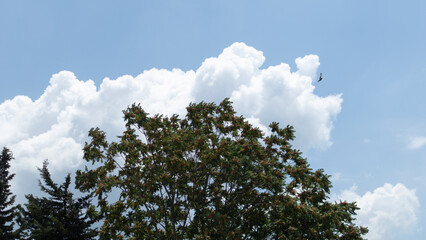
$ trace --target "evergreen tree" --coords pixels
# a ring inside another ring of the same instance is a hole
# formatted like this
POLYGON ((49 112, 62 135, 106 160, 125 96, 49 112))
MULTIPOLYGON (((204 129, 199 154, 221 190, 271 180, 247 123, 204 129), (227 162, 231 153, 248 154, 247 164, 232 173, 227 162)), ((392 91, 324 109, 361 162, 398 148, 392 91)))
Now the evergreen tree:
POLYGON ((0 159, 0 238, 5 240, 10 239, 15 239, 17 233, 13 231, 13 219, 15 215, 16 206, 13 205, 15 201, 15 197, 10 190, 10 182, 16 174, 10 174, 9 170, 10 166, 10 162, 13 158, 13 156, 9 149, 3 148, 0 159))
POLYGON ((21 214, 18 220, 21 226, 22 238, 46 240, 78 240, 93 239, 98 233, 90 226, 96 221, 88 216, 85 211, 90 206, 90 197, 89 195, 75 199, 69 189, 71 182, 70 174, 67 175, 63 184, 59 185, 53 182, 47 167, 48 162, 44 161, 42 169, 39 169, 44 184, 39 179, 39 184, 42 191, 48 194, 48 197, 37 198, 31 194, 25 196, 29 202, 25 204, 26 209, 21 208, 21 214))

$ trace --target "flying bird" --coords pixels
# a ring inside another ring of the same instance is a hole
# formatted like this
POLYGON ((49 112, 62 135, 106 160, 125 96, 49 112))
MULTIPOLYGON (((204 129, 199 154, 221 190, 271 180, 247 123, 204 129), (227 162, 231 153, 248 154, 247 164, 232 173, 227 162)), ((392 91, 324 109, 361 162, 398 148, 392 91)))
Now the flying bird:
POLYGON ((318 81, 319 83, 322 79, 322 73, 320 73, 320 77, 319 77, 318 81))

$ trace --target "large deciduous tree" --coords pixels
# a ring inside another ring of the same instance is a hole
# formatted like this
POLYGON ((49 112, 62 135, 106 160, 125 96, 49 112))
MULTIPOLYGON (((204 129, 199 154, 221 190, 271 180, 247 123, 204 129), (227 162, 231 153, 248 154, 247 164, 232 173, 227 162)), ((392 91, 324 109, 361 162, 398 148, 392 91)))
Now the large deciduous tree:
POLYGON ((209 103, 189 104, 186 117, 181 119, 176 115, 166 117, 158 114, 151 117, 138 105, 133 105, 124 112, 126 129, 118 142, 108 143, 105 132, 93 128, 88 135, 93 139, 84 147, 84 159, 96 165, 94 169, 77 172, 76 185, 81 191, 88 192, 97 197, 97 211, 105 219, 100 234, 100 239, 360 239, 368 230, 353 223, 356 207, 355 203, 339 202, 331 203, 328 199, 331 184, 328 176, 321 170, 312 170, 300 151, 293 149, 289 142, 294 139, 294 129, 290 126, 281 129, 277 123, 270 124, 271 135, 265 136, 259 129, 252 126, 241 116, 236 116, 230 101, 226 99, 219 105, 209 103))
POLYGON ((9 171, 10 165, 10 161, 14 158, 10 150, 6 148, 3 148, 0 158, 0 239, 8 240, 17 237, 16 233, 13 228, 13 220, 15 216, 16 206, 13 206, 15 199, 15 195, 11 192, 10 187, 10 181, 14 178, 15 174, 11 174, 9 171))
POLYGON ((29 202, 25 204, 26 209, 21 208, 21 213, 18 222, 21 225, 20 230, 22 239, 28 239, 43 240, 50 239, 77 240, 94 239, 97 233, 91 226, 95 220, 90 219, 86 212, 90 204, 90 196, 88 195, 75 199, 69 189, 72 180, 69 173, 65 178, 65 182, 60 185, 54 183, 48 170, 48 163, 46 160, 39 171, 44 184, 39 179, 39 184, 43 192, 47 193, 48 197, 37 198, 31 194, 25 196, 29 202))

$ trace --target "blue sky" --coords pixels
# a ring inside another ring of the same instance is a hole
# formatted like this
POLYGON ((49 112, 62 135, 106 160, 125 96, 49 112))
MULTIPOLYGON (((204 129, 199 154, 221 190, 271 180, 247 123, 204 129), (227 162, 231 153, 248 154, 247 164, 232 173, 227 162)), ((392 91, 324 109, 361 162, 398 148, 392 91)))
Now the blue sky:
MULTIPOLYGON (((426 2, 421 1, 160 1, 0 1, 0 117, 9 137, 0 138, 2 144, 11 146, 25 140, 33 143, 49 130, 51 119, 60 117, 53 114, 35 115, 32 128, 25 133, 16 130, 31 123, 15 120, 26 115, 25 109, 17 99, 13 109, 4 104, 19 95, 27 96, 34 102, 47 92, 47 88, 55 84, 51 76, 64 70, 71 71, 80 82, 87 82, 90 78, 99 91, 107 76, 111 81, 110 87, 118 77, 126 75, 135 77, 153 68, 171 70, 175 68, 192 76, 208 58, 216 58, 236 42, 245 43, 244 52, 250 47, 261 52, 265 59, 260 69, 285 63, 291 67, 291 72, 298 71, 294 59, 311 54, 318 56, 320 64, 312 78, 315 96, 324 98, 342 93, 340 107, 324 121, 324 125, 331 124, 329 138, 310 144, 299 143, 313 168, 324 168, 326 172, 333 175, 334 196, 361 200, 364 207, 392 213, 392 219, 367 212, 362 213, 363 221, 375 229, 369 239, 423 239, 426 234, 426 209, 424 205, 426 194, 426 111, 423 106, 426 101, 426 14, 426 2), (315 82, 320 71, 325 79, 319 83, 315 82), (315 143, 333 143, 325 147, 316 147, 315 143), (371 222, 375 215, 381 222, 371 222), (10 136, 20 133, 19 139, 10 136), (386 205, 395 205, 388 209, 386 205), (406 227, 402 222, 410 223, 406 227)), ((28 188, 20 186, 30 179, 37 179, 37 172, 17 167, 16 190, 25 194, 28 188), (20 170, 28 175, 19 177, 20 170)), ((313 131, 317 129, 311 118, 322 118, 321 111, 316 115, 301 115, 293 120, 301 127, 313 131)), ((59 162, 56 174, 60 179, 62 171, 79 168, 81 161, 59 162)), ((197 85, 198 97, 188 99, 202 100, 203 91, 214 91, 199 83, 188 83, 197 85)), ((34 159, 28 157, 24 160, 40 167, 43 159, 34 159)), ((25 158, 24 150, 11 147, 17 157, 25 158)), ((100 120, 89 123, 99 123, 107 129, 115 129, 113 125, 100 120)), ((71 121, 72 129, 86 125, 71 121)), ((84 138, 66 135, 78 142, 84 138)), ((262 121, 268 121, 268 117, 255 115, 262 121)), ((46 149, 50 157, 56 149, 46 149)), ((153 78, 164 76, 159 73, 152 73, 153 78)), ((65 74, 59 79, 73 79, 65 74)), ((275 106, 270 106, 266 112, 272 112, 275 106)), ((67 146, 68 138, 64 138, 63 146, 67 146)), ((308 134, 296 128, 297 133, 308 134)), ((38 142, 34 147, 45 146, 38 142)), ((108 118, 117 117, 111 113, 108 118)), ((217 98, 227 97, 219 94, 217 98)))

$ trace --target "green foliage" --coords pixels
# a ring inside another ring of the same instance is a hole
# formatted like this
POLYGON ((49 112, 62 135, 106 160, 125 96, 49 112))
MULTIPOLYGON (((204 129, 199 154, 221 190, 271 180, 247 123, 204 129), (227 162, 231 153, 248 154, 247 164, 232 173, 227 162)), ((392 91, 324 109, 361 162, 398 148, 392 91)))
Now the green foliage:
POLYGON ((331 185, 329 178, 322 170, 313 171, 298 150, 293 149, 289 142, 294 139, 294 131, 291 126, 281 129, 276 122, 270 125, 272 135, 265 137, 259 129, 252 127, 242 116, 236 116, 230 101, 226 99, 219 105, 208 103, 191 104, 187 109, 187 116, 182 120, 176 115, 169 117, 158 115, 151 117, 138 105, 131 106, 124 113, 126 128, 118 143, 108 143, 104 132, 93 128, 88 135, 93 139, 84 147, 84 159, 99 167, 77 172, 76 187, 97 197, 97 213, 105 219, 100 234, 100 239, 360 239, 367 230, 353 224, 356 207, 354 203, 331 203, 327 200, 331 185), (117 190, 120 194, 118 201, 111 201, 108 195, 117 190))
POLYGON ((18 218, 18 222, 21 226, 20 231, 23 239, 59 239, 76 240, 93 239, 97 235, 96 231, 90 228, 94 221, 90 219, 84 212, 90 205, 90 196, 88 195, 77 199, 73 199, 73 194, 68 190, 71 183, 70 173, 67 175, 63 184, 59 185, 53 182, 47 167, 48 162, 44 161, 42 169, 39 169, 44 185, 39 179, 39 184, 43 192, 47 193, 49 197, 38 198, 30 194, 25 196, 29 202, 25 205, 26 209, 21 208, 21 213, 18 218))
POLYGON ((9 171, 10 166, 10 162, 13 158, 13 156, 9 149, 3 148, 0 158, 0 239, 8 240, 9 239, 15 239, 17 233, 13 231, 13 220, 15 216, 16 206, 13 205, 15 201, 15 197, 10 190, 10 182, 16 174, 10 174, 9 171))

